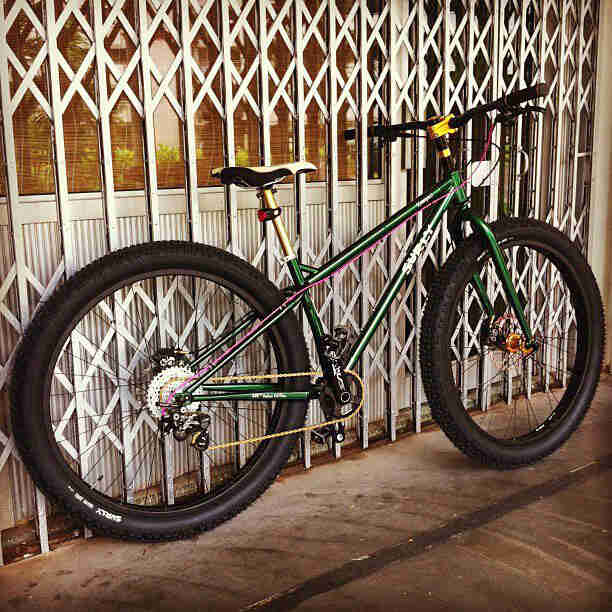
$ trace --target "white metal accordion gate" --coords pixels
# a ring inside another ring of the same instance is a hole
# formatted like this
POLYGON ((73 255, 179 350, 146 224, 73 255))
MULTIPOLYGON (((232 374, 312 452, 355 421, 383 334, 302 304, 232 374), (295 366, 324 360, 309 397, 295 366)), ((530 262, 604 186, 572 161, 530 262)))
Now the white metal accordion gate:
MULTIPOLYGON (((364 137, 368 124, 380 121, 393 123, 466 109, 535 82, 548 81, 547 116, 539 121, 520 120, 515 130, 496 128, 493 141, 502 149, 500 164, 485 184, 472 190, 473 201, 491 220, 506 214, 535 216, 555 224, 586 251, 599 5, 597 0, 323 0, 72 0, 44 1, 4 0, 0 15, 1 172, 0 196, 0 530, 35 517, 40 550, 48 551, 47 502, 33 487, 15 451, 8 421, 8 382, 14 348, 37 307, 69 275, 108 251, 149 240, 188 239, 227 248, 268 274, 280 287, 288 281, 274 237, 256 221, 254 192, 217 186, 209 178, 214 165, 255 165, 307 159, 320 167, 314 179, 280 184, 279 199, 295 245, 305 263, 316 265, 383 219, 435 180, 437 162, 423 141, 398 142, 382 152, 364 137), (358 146, 344 142, 341 132, 355 126, 362 136, 358 146)), ((362 360, 361 369, 367 388, 363 414, 352 433, 365 448, 370 438, 383 435, 393 440, 400 429, 419 431, 428 411, 419 374, 418 337, 429 280, 452 246, 444 225, 419 260, 413 281, 405 288, 362 360)), ((398 254, 423 221, 419 219, 314 292, 325 325, 348 325, 358 330, 370 313, 398 254)), ((485 125, 474 124, 455 143, 465 164, 481 150, 485 125)), ((297 457, 310 466, 311 444, 307 435, 297 457)), ((469 346, 479 339, 466 323, 462 337, 469 346)))

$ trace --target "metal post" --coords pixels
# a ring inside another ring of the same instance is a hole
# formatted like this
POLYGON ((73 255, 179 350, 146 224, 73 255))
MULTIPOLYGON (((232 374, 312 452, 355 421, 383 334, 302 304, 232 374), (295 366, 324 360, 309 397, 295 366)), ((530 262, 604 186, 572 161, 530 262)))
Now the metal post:
MULTIPOLYGON (((184 95, 183 99, 186 169, 186 185, 185 189, 187 196, 190 225, 190 239, 196 242, 202 242, 203 240, 199 200, 197 168, 197 161, 195 135, 195 116, 196 110, 193 98, 193 76, 192 65, 194 61, 192 55, 192 43, 198 31, 196 24, 195 32, 191 29, 189 16, 190 6, 189 0, 180 0, 180 33, 182 46, 184 95)), ((201 12, 208 10, 205 5, 201 12)))
MULTIPOLYGON (((304 87, 304 49, 305 45, 303 35, 306 22, 304 15, 304 6, 302 0, 294 0, 296 42, 295 43, 295 57, 296 65, 295 72, 296 94, 297 146, 297 160, 302 161, 307 161, 306 156, 305 96, 304 87)), ((298 224, 299 257, 303 263, 311 263, 307 260, 308 248, 310 242, 311 224, 307 201, 306 188, 306 178, 304 174, 296 176, 295 189, 295 195, 296 217, 298 224)), ((302 462, 305 469, 309 469, 311 465, 311 431, 305 431, 302 437, 302 462)), ((302 317, 302 328, 308 344, 310 342, 310 330, 306 317, 302 317)), ((312 410, 308 410, 307 417, 307 424, 312 424, 312 410)), ((311 362, 310 367, 316 367, 311 362)))
MULTIPOLYGON (((359 209, 359 232, 365 231, 369 209, 368 194, 368 147, 369 141, 367 133, 369 115, 368 96, 368 63, 367 59, 370 46, 368 39, 368 19, 369 13, 367 0, 359 0, 359 28, 358 33, 360 61, 359 86, 359 101, 358 174, 358 182, 357 205, 359 209)), ((357 426, 360 430, 361 448, 368 448, 369 426, 369 407, 368 380, 370 376, 370 356, 367 349, 363 354, 361 367, 365 384, 364 404, 360 413, 357 426)), ((368 252, 361 257, 359 266, 361 289, 360 322, 361 328, 366 323, 369 308, 370 284, 370 277, 368 273, 370 257, 368 252)))
MULTIPOLYGON (((23 233, 19 215, 19 190, 17 172, 17 160, 14 142, 13 113, 15 109, 9 88, 10 78, 8 54, 3 52, 0 56, 0 92, 5 158, 7 171, 6 176, 6 182, 9 218, 14 253, 19 310, 19 319, 22 329, 26 327, 30 319, 27 279, 27 266, 23 233)), ((39 538, 41 546, 41 552, 49 552, 46 516, 46 504, 44 498, 36 488, 36 502, 38 517, 39 538)), ((18 13, 19 6, 15 4, 8 16, 5 12, 6 3, 0 3, 0 41, 4 44, 8 37, 8 32, 18 13)), ((6 447, 13 445, 12 436, 6 443, 6 447)), ((0 556, 2 546, 0 541, 0 556)))
MULTIPOLYGON (((260 65, 259 72, 260 81, 259 85, 261 114, 261 149, 263 156, 263 166, 271 165, 270 116, 274 108, 270 108, 268 46, 269 42, 267 30, 268 10, 268 2, 264 0, 258 0, 257 4, 258 12, 258 21, 259 61, 260 65)), ((275 238, 269 223, 263 223, 266 259, 266 273, 269 279, 274 279, 275 274, 274 255, 274 244, 275 238)))
MULTIPOLYGON (((339 166, 338 153, 338 113, 340 109, 338 101, 337 32, 337 19, 338 9, 336 5, 336 0, 328 0, 329 17, 329 104, 331 110, 329 128, 329 202, 328 206, 329 216, 329 229, 331 237, 330 255, 335 255, 337 250, 335 246, 336 222, 338 211, 339 188, 338 181, 339 166)), ((331 282, 333 297, 333 304, 331 322, 331 329, 340 318, 339 308, 340 298, 340 281, 334 276, 331 282)), ((332 444, 332 449, 336 459, 341 457, 341 445, 334 440, 332 444)))
MULTIPOLYGON (((48 51, 50 96, 52 117, 53 144, 55 163, 55 179, 56 199, 61 230, 65 272, 67 277, 72 276, 77 270, 72 231, 72 221, 68 203, 68 187, 63 125, 63 110, 70 101, 68 90, 62 99, 59 77, 59 58, 60 52, 57 46, 58 26, 56 22, 55 7, 54 2, 47 2, 45 16, 48 51)), ((85 399, 82 393, 87 386, 87 379, 80 378, 84 389, 80 388, 77 378, 83 369, 83 363, 76 355, 80 343, 77 333, 71 333, 71 342, 73 357, 75 402, 76 406, 79 446, 79 461, 83 477, 88 473, 90 451, 85 424, 86 414, 85 399)), ((61 22, 63 15, 69 10, 67 6, 56 21, 61 22)), ((90 537, 91 532, 85 528, 84 537, 90 537)), ((37 494, 37 502, 43 498, 37 494)), ((42 515, 39 510, 39 520, 42 515)), ((91 48, 88 55, 92 55, 91 48)))
MULTIPOLYGON (((161 20, 161 13, 157 14, 153 22, 148 24, 147 0, 138 0, 138 19, 140 43, 140 52, 144 119, 143 123, 144 133, 145 159, 145 190, 149 213, 150 239, 156 241, 162 239, 159 200, 155 142, 154 119, 154 113, 156 106, 153 99, 151 75, 152 67, 152 60, 150 56, 149 43, 161 20)), ((165 461, 162 461, 165 481, 166 503, 174 504, 174 482, 173 478, 174 468, 173 442, 165 438, 162 442, 165 461)), ((160 309, 165 301, 163 291, 162 282, 159 278, 156 282, 156 294, 155 298, 158 330, 160 341, 160 347, 164 347, 164 339, 167 335, 167 321, 160 309)), ((162 97, 164 85, 160 82, 160 89, 157 93, 156 98, 162 97)))

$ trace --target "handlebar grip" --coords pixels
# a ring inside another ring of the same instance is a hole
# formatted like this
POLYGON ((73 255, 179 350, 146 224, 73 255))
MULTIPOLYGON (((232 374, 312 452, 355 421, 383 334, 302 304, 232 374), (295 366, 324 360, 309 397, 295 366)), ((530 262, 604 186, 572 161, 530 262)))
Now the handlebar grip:
POLYGON ((533 86, 520 90, 515 91, 507 95, 505 100, 508 105, 513 106, 517 106, 524 102, 544 96, 548 93, 549 88, 547 83, 540 83, 533 86))

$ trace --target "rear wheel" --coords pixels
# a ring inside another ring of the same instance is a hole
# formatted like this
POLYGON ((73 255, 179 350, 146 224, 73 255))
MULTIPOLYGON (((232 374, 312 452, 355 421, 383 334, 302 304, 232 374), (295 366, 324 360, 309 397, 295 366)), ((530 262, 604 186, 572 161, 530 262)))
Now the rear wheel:
POLYGON ((534 220, 514 219, 492 225, 537 344, 531 351, 503 291, 489 253, 478 237, 472 237, 453 253, 434 282, 424 317, 421 339, 422 375, 432 415, 455 445, 468 455, 485 464, 501 468, 517 467, 537 460, 556 450, 579 425, 594 395, 601 371, 605 335, 602 303, 595 279, 584 257, 564 235, 552 227, 534 220), (470 281, 474 273, 479 273, 496 314, 491 321, 485 315, 470 281))
MULTIPOLYGON (((297 435, 206 451, 190 445, 192 428, 185 426, 183 442, 160 430, 160 410, 154 400, 203 367, 190 365, 199 355, 205 364, 225 351, 230 343, 211 350, 212 341, 235 330, 232 343, 239 339, 258 321, 283 301, 277 289, 254 268, 228 253, 201 244, 160 242, 134 247, 108 255, 75 275, 46 303, 29 326, 17 355, 11 390, 13 426, 21 454, 40 488, 84 519, 92 527, 120 537, 157 540, 183 537, 212 527, 241 511, 269 486, 289 457, 297 435)), ((200 404, 211 446, 300 427, 305 420, 306 401, 241 402, 200 404)), ((215 375, 232 376, 248 373, 260 375, 308 371, 306 346, 295 316, 289 313, 215 375)), ((283 378, 286 390, 303 390, 309 378, 283 378)))

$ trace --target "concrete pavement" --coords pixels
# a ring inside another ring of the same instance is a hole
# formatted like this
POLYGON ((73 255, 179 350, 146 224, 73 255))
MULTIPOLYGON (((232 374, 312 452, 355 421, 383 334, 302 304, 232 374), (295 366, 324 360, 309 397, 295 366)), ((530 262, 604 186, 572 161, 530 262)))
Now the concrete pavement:
POLYGON ((533 467, 507 472, 484 469, 470 462, 438 431, 431 431, 350 455, 337 462, 318 466, 307 472, 282 476, 260 500, 232 521, 192 540, 161 544, 137 544, 98 538, 70 543, 51 553, 0 568, 0 610, 212 610, 424 610, 545 610, 612 611, 612 377, 606 376, 585 422, 561 450, 533 467))

